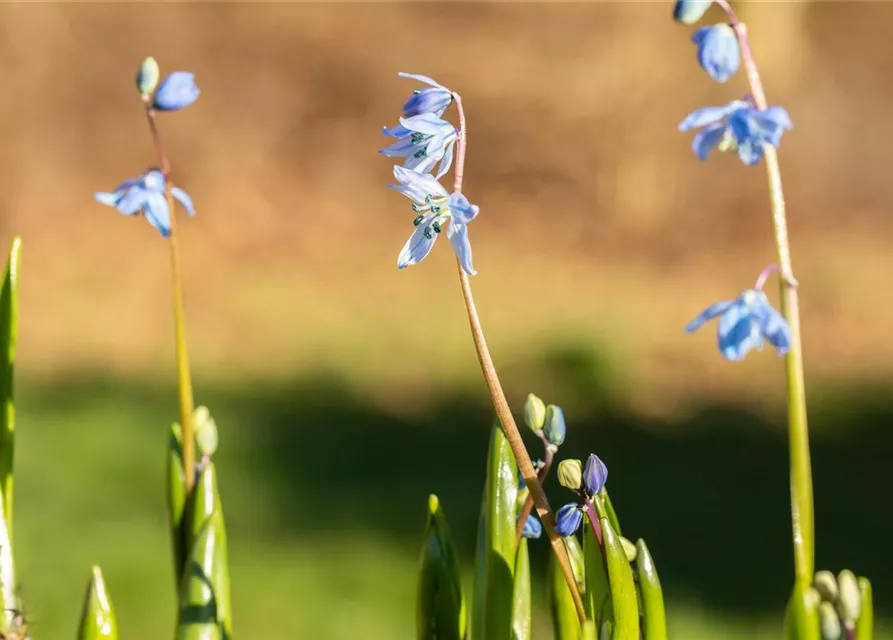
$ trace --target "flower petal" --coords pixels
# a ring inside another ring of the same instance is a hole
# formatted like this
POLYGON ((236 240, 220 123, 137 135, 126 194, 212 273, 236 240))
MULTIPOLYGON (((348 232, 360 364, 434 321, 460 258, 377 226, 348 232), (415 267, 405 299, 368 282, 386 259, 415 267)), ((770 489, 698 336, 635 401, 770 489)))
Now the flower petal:
POLYGON ((434 245, 437 235, 430 227, 434 216, 429 216, 422 221, 415 229, 413 233, 400 252, 397 263, 398 268, 402 269, 409 266, 417 264, 423 260, 430 252, 434 245))
POLYGON ((454 152, 455 136, 448 144, 444 153, 436 178, 439 179, 445 175, 448 172, 452 165, 454 156, 454 152))
POLYGON ((147 221, 165 237, 169 235, 171 226, 170 217, 170 212, 167 201, 163 193, 156 191, 148 191, 144 211, 147 221))
POLYGON ((384 149, 379 150, 380 154, 390 157, 407 157, 412 156, 418 151, 423 149, 427 146, 427 142, 417 143, 413 142, 411 136, 405 136, 384 149))
POLYGON ((705 107, 694 111, 687 116, 678 126, 678 130, 682 132, 701 127, 720 121, 730 112, 729 105, 719 107, 705 107))
POLYGON ((725 135, 727 128, 726 124, 722 122, 716 122, 705 127, 699 131, 694 137, 692 141, 692 150, 702 161, 706 161, 711 150, 718 145, 725 135))
POLYGON ((455 222, 462 224, 468 224, 479 214, 479 207, 476 205, 472 205, 464 194, 456 192, 451 195, 449 205, 451 216, 455 222))
POLYGON ((724 83, 739 69, 741 55, 737 37, 733 29, 727 24, 722 23, 708 27, 703 27, 697 31, 693 37, 698 46, 697 58, 700 65, 715 81, 724 83))
POLYGON ((411 131, 438 136, 446 136, 455 131, 455 128, 448 122, 431 113, 426 113, 407 118, 399 118, 400 124, 411 131))
POLYGON ((134 215, 141 211, 145 206, 150 192, 141 186, 134 186, 125 192, 122 197, 118 200, 117 208, 120 213, 126 215, 134 215))
POLYGON ((196 212, 191 197, 183 190, 175 186, 171 188, 171 194, 175 199, 179 201, 189 215, 194 216, 196 212))
POLYGON ((720 351, 725 358, 732 361, 741 361, 752 348, 762 346, 762 340, 759 323, 748 313, 737 317, 733 325, 731 322, 723 323, 727 316, 723 316, 718 332, 718 343, 720 351))
POLYGON ((556 514, 555 532, 562 537, 568 537, 574 534, 579 528, 583 518, 582 512, 576 503, 568 503, 560 508, 556 514))
POLYGON ((537 539, 541 537, 542 533, 542 525, 538 519, 532 514, 527 517, 527 518, 524 524, 522 532, 522 536, 529 539, 537 539))
POLYGON ((447 232, 450 242, 463 270, 470 275, 476 275, 472 260, 472 251, 466 225, 452 221, 449 226, 447 232))
POLYGON ((94 197, 97 201, 105 205, 116 207, 118 202, 120 198, 120 194, 116 193, 100 192, 95 192, 94 197))
POLYGON ((726 312, 736 301, 722 301, 714 304, 707 308, 698 316, 689 323, 685 328, 685 333, 691 333, 697 330, 708 321, 726 312))
POLYGON ((164 78, 156 91, 153 104, 154 108, 160 111, 169 111, 182 109, 194 103, 199 96, 200 92, 195 82, 195 77, 193 73, 184 71, 176 71, 164 78))
POLYGON ((444 88, 443 86, 435 81, 431 78, 427 76, 419 74, 414 74, 403 72, 398 72, 398 77, 417 80, 418 81, 436 87, 440 88, 444 88))
POLYGON ((382 127, 382 131, 383 135, 396 138, 402 138, 411 135, 412 131, 403 126, 399 124, 390 129, 385 126, 382 127))
POLYGON ((768 307, 762 322, 761 331, 766 340, 776 348, 779 355, 785 355, 790 348, 791 344, 790 328, 784 317, 772 307, 768 307))
POLYGON ((396 165, 393 169, 394 175, 398 182, 405 187, 411 189, 413 193, 421 196, 416 202, 424 202, 426 196, 431 195, 437 197, 450 197, 445 188, 430 174, 412 171, 396 165))
POLYGON ((763 142, 753 139, 743 140, 738 142, 738 153, 739 157, 743 163, 749 166, 753 166, 759 163, 764 154, 764 147, 763 142))

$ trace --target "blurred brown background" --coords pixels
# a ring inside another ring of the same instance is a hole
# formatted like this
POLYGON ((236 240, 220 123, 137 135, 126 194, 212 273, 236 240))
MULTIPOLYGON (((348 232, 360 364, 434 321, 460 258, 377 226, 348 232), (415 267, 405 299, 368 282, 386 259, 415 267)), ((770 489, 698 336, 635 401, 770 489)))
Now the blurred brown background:
MULTIPOLYGON (((731 401, 777 416, 783 390, 781 362, 771 351, 731 365, 716 353, 713 325, 690 337, 681 328, 706 305, 751 286, 761 268, 775 261, 764 172, 720 154, 701 164, 676 124, 692 109, 741 97, 747 90, 743 73, 718 86, 697 67, 689 29, 670 21, 670 2, 528 3, 12 3, 0 6, 0 168, 0 239, 25 238, 19 374, 37 388, 96 375, 132 381, 173 379, 167 245, 145 222, 120 216, 91 198, 155 162, 132 78, 142 57, 154 54, 165 71, 193 70, 203 94, 193 108, 159 117, 177 182, 193 196, 199 215, 181 223, 190 342, 198 389, 329 377, 342 381, 360 401, 394 416, 420 410, 459 390, 486 402, 446 241, 421 265, 399 272, 395 257, 411 230, 412 213, 405 198, 385 187, 393 179, 380 126, 393 124, 414 83, 396 77, 398 71, 428 74, 463 95, 470 127, 465 192, 482 210, 470 229, 479 275, 472 280, 484 326, 511 397, 519 401, 532 388, 549 390, 568 413, 587 410, 587 394, 606 395, 633 415, 674 416, 702 403, 731 401), (549 376, 548 354, 558 350, 598 362, 605 389, 563 394, 562 379, 549 376)), ((785 105, 795 122, 780 148, 795 268, 801 287, 806 366, 814 398, 845 388, 877 387, 888 420, 893 351, 893 299, 888 294, 893 266, 893 121, 890 117, 893 3, 741 2, 771 104, 785 105)), ((788 532, 783 518, 776 522, 782 543, 788 532)), ((47 396, 32 392, 36 412, 47 396)), ((325 626, 324 637, 349 637, 325 626)), ((407 629, 411 605, 396 628, 407 629)))

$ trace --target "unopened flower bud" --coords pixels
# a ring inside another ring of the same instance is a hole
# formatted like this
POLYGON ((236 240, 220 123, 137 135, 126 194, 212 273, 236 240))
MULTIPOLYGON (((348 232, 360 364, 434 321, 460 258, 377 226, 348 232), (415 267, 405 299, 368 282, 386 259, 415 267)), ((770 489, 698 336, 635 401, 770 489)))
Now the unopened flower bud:
POLYGON ((841 618, 845 624, 850 628, 859 619, 861 612, 861 597, 860 590, 856 576, 849 570, 843 570, 838 575, 838 585, 839 591, 838 610, 841 618))
POLYGON ((218 432, 216 424, 207 407, 201 405, 193 412, 193 425, 195 432, 195 436, 196 444, 200 453, 204 456, 212 456, 216 451, 218 444, 218 432))
POLYGON ((580 460, 576 459, 567 459, 561 461, 558 466, 557 473, 559 483, 564 487, 576 491, 582 486, 582 464, 580 460))
POLYGON ((816 572, 814 579, 814 586, 821 596, 824 601, 836 604, 838 600, 839 592, 837 581, 832 572, 825 570, 816 572))
POLYGON ((692 25, 699 21, 712 3, 712 0, 677 0, 674 7, 673 17, 677 21, 687 25, 692 25))
POLYGON ((606 483, 608 472, 606 465, 594 454, 590 454, 583 473, 583 482, 585 490, 590 496, 594 496, 599 493, 606 483))
POLYGON ((152 57, 147 57, 142 63, 138 71, 136 78, 136 84, 139 92, 143 95, 151 94, 155 89, 158 83, 160 75, 160 70, 157 61, 152 57))
POLYGON ((524 413, 525 424, 533 431, 538 431, 543 429, 546 416, 546 408, 544 403, 539 397, 532 393, 530 393, 525 404, 524 413))
POLYGON ((819 606, 819 615, 821 632, 823 640, 839 640, 842 635, 842 626, 834 605, 829 602, 822 602, 819 606))
POLYGON ((566 435, 566 425, 562 409, 555 405, 549 405, 546 407, 543 431, 547 439, 552 445, 559 446, 564 443, 566 435))
POLYGON ((627 558, 628 562, 634 562, 637 557, 637 546, 627 539, 621 536, 620 541, 627 558))

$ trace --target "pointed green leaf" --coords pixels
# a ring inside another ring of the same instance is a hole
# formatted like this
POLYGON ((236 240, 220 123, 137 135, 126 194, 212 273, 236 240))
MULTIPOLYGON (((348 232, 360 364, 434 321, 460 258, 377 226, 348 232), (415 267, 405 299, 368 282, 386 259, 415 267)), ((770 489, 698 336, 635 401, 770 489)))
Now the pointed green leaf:
POLYGON ((583 527, 583 550, 585 571, 584 572, 586 584, 584 599, 587 617, 595 622, 598 627, 601 623, 600 614, 609 595, 609 584, 605 561, 602 550, 598 543, 596 536, 587 518, 583 527))
POLYGON ((80 621, 78 640, 117 640, 118 636, 117 622, 112 602, 99 567, 95 565, 92 570, 92 575, 88 584, 80 621))
POLYGON ((643 539, 639 539, 636 544, 636 567, 642 606, 641 610, 643 623, 643 640, 667 640, 667 632, 665 608, 662 590, 655 565, 651 555, 643 539))
POLYGON ((603 514, 600 510, 599 515, 607 517, 611 523, 617 536, 622 536, 619 520, 608 493, 606 487, 603 487, 599 494, 601 501, 596 500, 598 508, 603 508, 603 514))
POLYGON ((856 640, 872 640, 873 636, 873 604, 872 587, 868 579, 864 577, 859 577, 858 582, 860 590, 861 600, 861 614, 856 626, 856 640))
POLYGON ((21 260, 21 239, 17 236, 13 241, 0 291, 0 491, 2 491, 3 507, 2 513, 6 520, 10 538, 12 537, 14 429, 15 416, 13 398, 13 386, 15 354, 18 326, 18 283, 21 260))
POLYGON ((181 585, 178 629, 177 640, 229 640, 232 635, 232 622, 229 572, 226 534, 222 508, 217 487, 215 464, 209 460, 204 462, 194 489, 191 529, 192 544, 181 585))
POLYGON ((592 620, 588 620, 583 624, 582 632, 583 640, 598 640, 597 629, 596 625, 592 620))
POLYGON ((528 542, 526 538, 522 538, 517 548, 514 576, 513 610, 512 625, 512 640, 531 640, 532 624, 531 581, 528 542))
POLYGON ((619 536, 614 531, 608 518, 600 518, 609 582, 613 615, 613 629, 611 637, 615 640, 639 640, 640 634, 639 615, 636 589, 632 571, 619 536))
POLYGON ((513 573, 515 565, 516 546, 515 539, 516 501, 518 489, 517 467, 510 448, 498 420, 492 430, 488 458, 486 483, 479 526, 472 617, 472 640, 510 640, 511 634, 513 595, 513 573))
POLYGON ((186 552, 188 545, 188 528, 183 525, 185 505, 187 498, 182 456, 181 428, 179 424, 174 423, 171 427, 168 448, 167 486, 168 490, 168 509, 174 560, 174 567, 175 583, 179 585, 183 576, 186 552))
MULTIPOLYGON (((581 640, 581 630, 573 599, 567 584, 559 567, 554 553, 550 553, 548 563, 547 592, 551 613, 555 640, 581 640)), ((578 585, 584 584, 583 557, 583 552, 575 537, 571 536, 563 539, 565 544, 578 585)))
POLYGON ((796 583, 787 607, 785 617, 785 639, 790 640, 821 640, 821 629, 819 613, 820 596, 817 591, 810 586, 796 583))
POLYGON ((417 640, 463 640, 465 635, 466 619, 465 605, 461 583, 461 577, 457 553, 453 544, 446 518, 437 496, 432 494, 429 499, 427 524, 422 552, 417 595, 417 640))

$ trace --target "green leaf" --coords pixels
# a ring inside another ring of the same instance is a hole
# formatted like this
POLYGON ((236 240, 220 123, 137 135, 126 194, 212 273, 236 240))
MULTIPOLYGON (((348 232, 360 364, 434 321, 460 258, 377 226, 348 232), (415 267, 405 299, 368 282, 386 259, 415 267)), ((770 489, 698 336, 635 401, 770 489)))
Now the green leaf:
POLYGON ((92 576, 88 584, 80 621, 78 640, 97 640, 102 639, 117 640, 118 636, 117 622, 112 602, 99 567, 95 565, 92 570, 92 576))
POLYGON ((872 640, 873 636, 873 604, 872 587, 868 579, 864 577, 859 577, 858 582, 860 590, 861 600, 861 614, 856 626, 856 640, 872 640))
POLYGON ((462 591, 459 562, 446 519, 437 496, 432 494, 429 499, 427 524, 421 558, 417 596, 417 639, 422 640, 464 640, 466 621, 465 603, 462 591))
POLYGON ((587 618, 596 622, 596 626, 600 627, 601 623, 600 614, 609 595, 609 585, 605 562, 600 545, 587 517, 584 521, 583 532, 583 548, 585 584, 584 602, 587 618))
MULTIPOLYGON (((555 640, 581 640, 581 630, 573 599, 569 588, 559 567, 554 553, 550 553, 548 563, 547 592, 551 613, 555 640)), ((583 552, 574 536, 563 538, 578 584, 583 582, 584 573, 583 566, 583 552)))
POLYGON ((513 610, 512 629, 512 640, 531 640, 532 625, 531 579, 528 546, 528 540, 522 537, 517 549, 514 576, 513 610))
POLYGON ((640 636, 639 615, 636 589, 632 571, 619 536, 615 532, 609 520, 604 517, 600 519, 602 531, 605 555, 607 566, 613 614, 613 629, 612 636, 613 640, 639 640, 640 636))
POLYGON ((188 540, 188 528, 183 525, 187 496, 183 466, 182 453, 181 428, 179 424, 174 423, 171 427, 168 450, 167 486, 168 490, 168 509, 174 560, 174 570, 175 582, 178 586, 182 581, 185 563, 186 551, 189 545, 188 540))
POLYGON ((596 624, 592 620, 587 620, 584 624, 582 630, 582 634, 583 640, 598 640, 596 624))
POLYGON ((604 513, 599 513, 600 516, 604 515, 608 518, 612 525, 617 536, 622 536, 619 520, 608 493, 606 487, 603 487, 599 495, 602 499, 600 504, 598 504, 599 508, 603 506, 604 513))
POLYGON ((487 476, 479 524, 472 615, 472 640, 511 640, 514 584, 513 579, 516 550, 515 534, 516 502, 518 487, 517 466, 508 443, 498 420, 492 430, 487 462, 487 476))
POLYGON ((785 639, 790 640, 821 640, 821 629, 819 613, 820 596, 817 591, 809 585, 796 583, 787 607, 785 617, 785 639))
POLYGON ((194 489, 191 527, 190 531, 192 543, 180 589, 179 617, 177 640, 229 640, 232 636, 232 621, 227 542, 223 513, 218 490, 214 463, 208 460, 204 462, 194 489))
POLYGON ((664 600, 658 574, 651 555, 644 541, 640 538, 636 544, 636 564, 638 583, 642 604, 643 636, 644 640, 668 640, 664 600))

